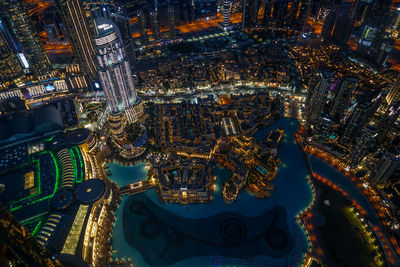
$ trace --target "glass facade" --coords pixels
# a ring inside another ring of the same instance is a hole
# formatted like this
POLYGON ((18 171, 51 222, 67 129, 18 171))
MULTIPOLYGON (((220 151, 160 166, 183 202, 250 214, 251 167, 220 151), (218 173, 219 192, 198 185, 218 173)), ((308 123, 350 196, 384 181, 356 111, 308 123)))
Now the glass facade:
POLYGON ((95 30, 92 17, 89 10, 84 9, 80 0, 58 0, 57 3, 63 22, 67 30, 68 38, 70 41, 75 55, 79 60, 85 73, 92 78, 96 77, 97 73, 94 57, 95 53, 93 41, 92 42, 95 30))
POLYGON ((96 48, 96 55, 100 80, 112 113, 118 113, 123 112, 128 108, 137 102, 137 98, 130 66, 118 27, 112 22, 103 18, 96 19, 97 35, 95 40, 96 48))
POLYGON ((26 9, 21 1, 15 0, 0 0, 0 8, 4 13, 5 16, 13 31, 16 38, 19 43, 28 62, 29 68, 34 75, 39 76, 49 74, 51 70, 51 66, 48 57, 39 40, 38 35, 34 27, 26 9))
POLYGON ((22 74, 22 70, 21 66, 18 62, 16 56, 11 49, 5 37, 1 31, 0 32, 0 89, 2 86, 2 84, 5 85, 11 82, 16 78, 22 74))

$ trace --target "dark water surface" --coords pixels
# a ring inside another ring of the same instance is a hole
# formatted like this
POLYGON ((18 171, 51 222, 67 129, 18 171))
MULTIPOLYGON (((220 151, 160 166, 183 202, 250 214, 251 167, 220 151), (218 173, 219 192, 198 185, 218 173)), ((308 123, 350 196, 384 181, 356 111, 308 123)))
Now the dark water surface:
MULTIPOLYGON (((272 126, 254 133, 254 138, 261 141, 266 138, 270 130, 281 128, 286 132, 278 151, 278 156, 281 160, 277 175, 273 182, 275 188, 268 199, 259 200, 245 191, 241 192, 237 200, 231 204, 227 204, 223 201, 221 184, 231 175, 226 169, 216 168, 217 188, 214 193, 214 198, 210 203, 185 205, 160 203, 154 190, 132 196, 125 196, 116 212, 117 219, 114 226, 112 240, 115 258, 130 258, 135 266, 225 266, 229 265, 244 266, 295 266, 300 264, 304 252, 308 247, 308 242, 304 232, 295 220, 296 215, 310 204, 312 199, 312 192, 307 180, 308 171, 303 153, 296 143, 294 135, 298 129, 298 121, 284 118, 276 121, 272 126)), ((145 165, 126 167, 110 163, 111 179, 121 186, 146 178, 145 165)))

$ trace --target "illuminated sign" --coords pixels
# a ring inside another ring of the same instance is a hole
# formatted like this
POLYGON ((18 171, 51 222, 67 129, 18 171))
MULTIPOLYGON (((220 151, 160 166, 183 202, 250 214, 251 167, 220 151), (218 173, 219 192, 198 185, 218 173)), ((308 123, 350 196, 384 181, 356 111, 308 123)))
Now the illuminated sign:
POLYGON ((53 85, 49 84, 45 86, 45 89, 48 91, 54 91, 55 89, 55 87, 53 85))
POLYGON ((100 29, 101 29, 105 31, 114 27, 110 24, 102 24, 97 26, 99 30, 100 29))

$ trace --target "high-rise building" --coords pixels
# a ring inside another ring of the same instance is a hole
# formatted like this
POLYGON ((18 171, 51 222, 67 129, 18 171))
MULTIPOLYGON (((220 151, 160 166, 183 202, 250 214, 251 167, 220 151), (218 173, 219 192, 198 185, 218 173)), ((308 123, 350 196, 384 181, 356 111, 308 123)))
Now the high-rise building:
POLYGON ((374 13, 383 14, 387 14, 385 13, 389 12, 392 2, 392 0, 378 0, 380 1, 376 1, 373 3, 372 10, 374 13))
POLYGON ((391 103, 397 100, 400 100, 400 75, 399 73, 395 82, 389 91, 386 97, 386 101, 388 104, 389 105, 393 104, 391 103))
POLYGON ((354 77, 344 77, 341 81, 337 91, 331 105, 329 114, 330 114, 333 119, 338 122, 344 119, 345 113, 347 109, 349 106, 352 95, 358 81, 358 79, 354 77))
POLYGON ((195 21, 196 19, 196 7, 195 0, 189 0, 189 10, 188 8, 189 14, 189 18, 191 22, 195 21))
POLYGON ((311 1, 309 0, 294 0, 290 9, 289 22, 289 23, 291 27, 302 31, 305 25, 307 17, 308 17, 310 11, 311 5, 311 1))
POLYGON ((275 27, 279 28, 280 27, 285 26, 288 22, 289 13, 288 10, 288 2, 286 1, 271 1, 271 5, 272 13, 271 21, 275 27))
POLYGON ((57 260, 52 259, 52 255, 47 251, 45 247, 40 245, 32 236, 27 229, 18 222, 13 215, 0 205, 0 241, 1 239, 0 248, 1 249, 0 256, 0 261, 3 266, 46 266, 53 267, 62 266, 62 264, 57 260))
POLYGON ((354 168, 358 166, 369 151, 373 148, 374 144, 374 140, 375 140, 377 135, 376 133, 376 129, 371 127, 366 127, 362 129, 361 134, 359 138, 357 138, 356 144, 349 158, 349 167, 354 168))
POLYGON ((146 20, 144 12, 142 9, 140 9, 137 14, 139 25, 140 37, 142 45, 146 44, 148 42, 148 38, 146 24, 146 20))
POLYGON ((377 94, 375 92, 370 95, 366 95, 358 102, 350 118, 344 133, 343 137, 343 141, 348 142, 354 141, 359 135, 364 126, 369 122, 374 114, 377 110, 382 100, 383 96, 382 91, 377 94), (371 95, 375 96, 371 99, 371 95))
POLYGON ((43 76, 49 74, 51 71, 51 66, 46 53, 41 44, 36 31, 25 7, 21 1, 15 0, 0 0, 0 11, 10 25, 17 40, 22 49, 23 53, 27 59, 26 63, 32 73, 37 76, 43 76))
POLYGON ((309 125, 316 125, 319 121, 321 117, 322 111, 323 113, 323 108, 327 100, 327 96, 329 88, 331 87, 332 79, 334 75, 333 71, 325 70, 320 70, 318 74, 318 84, 314 90, 310 94, 307 101, 308 107, 306 113, 306 119, 309 125))
POLYGON ((338 16, 332 36, 332 39, 335 44, 342 46, 346 45, 352 32, 354 24, 354 20, 351 18, 346 15, 348 14, 342 14, 338 16))
POLYGON ((377 143, 379 144, 385 141, 385 139, 388 133, 400 115, 400 101, 396 101, 385 113, 382 117, 378 125, 378 130, 379 130, 377 139, 377 143))
POLYGON ((217 11, 218 1, 216 0, 196 0, 198 1, 194 1, 195 7, 195 19, 198 20, 206 20, 213 19, 217 17, 217 11))
POLYGON ((383 66, 386 62, 389 57, 389 55, 393 48, 395 44, 395 43, 394 39, 389 36, 382 36, 377 42, 375 46, 372 63, 373 62, 378 66, 383 66))
POLYGON ((2 85, 7 86, 11 84, 13 80, 23 75, 22 68, 18 61, 16 56, 13 52, 4 34, 0 30, 0 89, 2 85))
POLYGON ((113 20, 117 25, 120 31, 124 45, 127 56, 132 67, 136 65, 136 57, 135 50, 133 44, 132 37, 132 33, 130 29, 130 18, 125 15, 125 14, 120 13, 116 13, 111 16, 113 20))
POLYGON ((95 38, 95 43, 99 77, 110 109, 109 125, 112 133, 118 142, 123 143, 126 139, 126 134, 124 130, 126 125, 140 120, 143 114, 143 109, 141 101, 137 95, 134 86, 133 78, 129 61, 127 57, 120 32, 117 26, 111 21, 104 18, 97 18, 95 21, 97 34, 95 38))
POLYGON ((57 0, 57 6, 67 33, 68 38, 71 43, 74 53, 83 69, 88 76, 92 78, 96 78, 97 72, 96 65, 94 59, 95 52, 93 43, 94 29, 93 20, 89 11, 84 9, 80 0, 57 0))
POLYGON ((223 16, 223 20, 221 24, 221 27, 224 29, 222 30, 227 30, 231 28, 232 28, 232 24, 230 20, 232 4, 232 0, 223 0, 223 11, 222 9, 223 16))
POLYGON ((363 23, 364 30, 361 36, 357 50, 357 53, 375 65, 379 67, 385 64, 389 54, 394 45, 394 40, 389 35, 387 30, 391 25, 391 21, 389 13, 390 11, 390 5, 391 1, 381 0, 383 1, 375 1, 369 4, 366 13, 363 23))
POLYGON ((336 11, 332 10, 331 11, 325 18, 323 26, 321 32, 321 36, 323 37, 324 41, 330 41, 332 33, 336 20, 337 15, 336 11))
POLYGON ((175 17, 174 12, 174 7, 172 5, 168 5, 167 12, 168 19, 169 33, 171 39, 175 39, 176 37, 175 17))
POLYGON ((369 54, 373 43, 376 38, 377 38, 378 30, 376 27, 367 25, 364 28, 363 32, 359 41, 359 44, 357 48, 357 52, 362 55, 367 55, 369 54))
POLYGON ((366 102, 361 102, 357 103, 357 104, 351 115, 343 136, 343 140, 347 142, 352 140, 353 138, 357 137, 363 127, 364 127, 368 120, 367 113, 368 113, 369 105, 368 101, 364 101, 366 102))
POLYGON ((382 184, 388 181, 393 173, 398 168, 399 164, 400 152, 397 150, 391 150, 393 151, 388 151, 383 154, 379 160, 375 167, 371 172, 368 178, 369 182, 373 184, 382 184))
POLYGON ((328 139, 330 135, 332 127, 333 122, 329 115, 325 115, 327 116, 321 116, 319 120, 318 125, 316 132, 316 135, 318 139, 322 142, 328 139))
POLYGON ((258 0, 243 0, 242 15, 242 20, 241 27, 243 28, 255 25, 257 24, 258 14, 260 6, 260 1, 258 0))
POLYGON ((150 12, 150 16, 152 29, 153 38, 156 40, 159 40, 160 38, 160 32, 158 18, 158 14, 157 10, 153 10, 155 11, 150 12))
POLYGON ((272 6, 270 2, 271 1, 263 1, 264 7, 264 12, 262 20, 262 25, 265 27, 269 27, 271 23, 271 11, 272 6))

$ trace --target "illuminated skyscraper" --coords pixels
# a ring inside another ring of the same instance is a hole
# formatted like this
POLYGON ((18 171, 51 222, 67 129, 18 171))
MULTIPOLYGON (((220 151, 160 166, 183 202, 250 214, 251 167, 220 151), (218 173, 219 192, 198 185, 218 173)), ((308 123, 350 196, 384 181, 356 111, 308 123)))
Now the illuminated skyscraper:
POLYGON ((328 139, 331 133, 333 122, 329 115, 325 115, 327 116, 321 116, 319 120, 318 125, 316 130, 315 135, 319 140, 319 141, 323 142, 328 139))
POLYGON ((391 105, 393 101, 398 100, 400 100, 400 74, 399 74, 394 84, 389 91, 388 96, 387 94, 386 100, 389 106, 390 105, 391 105))
POLYGON ((376 132, 376 128, 366 127, 362 129, 360 137, 357 138, 356 144, 349 158, 349 164, 351 168, 355 168, 356 167, 361 163, 363 159, 373 147, 374 145, 374 139, 375 141, 377 135, 376 132))
POLYGON ((15 0, 0 0, 0 10, 10 25, 27 59, 27 64, 32 73, 38 76, 49 74, 51 71, 51 66, 48 58, 39 40, 38 35, 34 27, 26 9, 21 1, 15 0))
POLYGON ((124 14, 120 13, 116 13, 111 17, 113 20, 117 25, 121 33, 122 38, 124 43, 125 50, 131 64, 133 67, 136 63, 136 57, 132 40, 132 33, 130 29, 130 18, 128 17, 124 14))
POLYGON ((145 15, 142 9, 141 8, 138 12, 137 16, 138 18, 140 30, 140 37, 142 45, 147 43, 148 41, 147 31, 146 24, 146 20, 145 15))
POLYGON ((400 101, 395 101, 393 105, 388 109, 382 117, 378 126, 378 130, 379 130, 378 134, 377 141, 379 144, 386 140, 385 139, 388 133, 400 115, 400 101))
POLYGON ((168 5, 167 11, 168 19, 169 32, 170 36, 171 39, 175 39, 176 35, 175 21, 174 8, 172 5, 168 5))
POLYGON ((327 99, 326 99, 328 91, 331 86, 332 80, 334 73, 330 71, 326 70, 321 70, 318 75, 319 81, 317 87, 313 90, 309 96, 307 101, 308 103, 308 107, 306 113, 306 118, 307 122, 311 125, 315 125, 320 121, 322 111, 327 99))
POLYGON ((398 150, 394 150, 392 151, 388 151, 383 154, 380 159, 375 168, 373 169, 368 178, 369 182, 373 184, 382 184, 388 181, 391 175, 392 175, 399 165, 400 152, 398 150))
POLYGON ((230 21, 231 12, 232 4, 232 0, 223 0, 223 11, 222 9, 223 16, 223 20, 221 24, 221 26, 223 29, 224 30, 230 29, 232 27, 232 23, 230 21))
POLYGON ((78 59, 83 69, 91 78, 95 78, 97 74, 96 65, 94 59, 95 52, 93 43, 94 29, 93 20, 89 11, 84 9, 80 0, 57 0, 57 4, 63 23, 65 27, 75 55, 78 59))
POLYGON ((356 139, 365 125, 369 122, 381 103, 383 96, 382 92, 376 93, 378 92, 373 92, 370 94, 364 95, 358 103, 349 119, 343 136, 343 140, 349 142, 355 141, 355 137, 356 139))
POLYGON ((95 39, 97 63, 98 63, 98 72, 102 87, 104 91, 110 111, 109 123, 113 136, 117 139, 120 144, 126 141, 126 134, 124 130, 126 125, 140 120, 143 114, 143 109, 141 101, 137 96, 134 86, 133 78, 129 61, 127 57, 120 32, 117 26, 111 21, 104 18, 97 18, 95 21, 97 34, 95 39))
POLYGON ((258 13, 260 6, 260 1, 258 0, 243 0, 242 15, 242 28, 248 27, 257 24, 258 14, 258 13))
POLYGON ((12 82, 13 79, 18 78, 21 74, 22 76, 22 70, 21 66, 18 62, 16 56, 11 49, 4 35, 0 29, 0 88, 2 84, 8 86, 8 84, 12 82))
POLYGON ((330 114, 333 119, 338 122, 344 119, 346 109, 349 107, 351 97, 354 90, 358 81, 358 79, 354 77, 344 77, 341 82, 336 93, 330 108, 330 114))
POLYGON ((332 33, 335 23, 337 14, 335 11, 331 11, 325 18, 323 26, 321 32, 321 36, 323 37, 324 41, 329 41, 331 37, 332 33))
POLYGON ((158 14, 157 10, 153 10, 155 11, 150 12, 151 23, 152 29, 153 37, 155 40, 159 40, 160 38, 160 32, 158 18, 158 14))
POLYGON ((290 9, 289 23, 291 27, 299 30, 303 30, 305 24, 311 8, 311 0, 294 0, 290 9))

